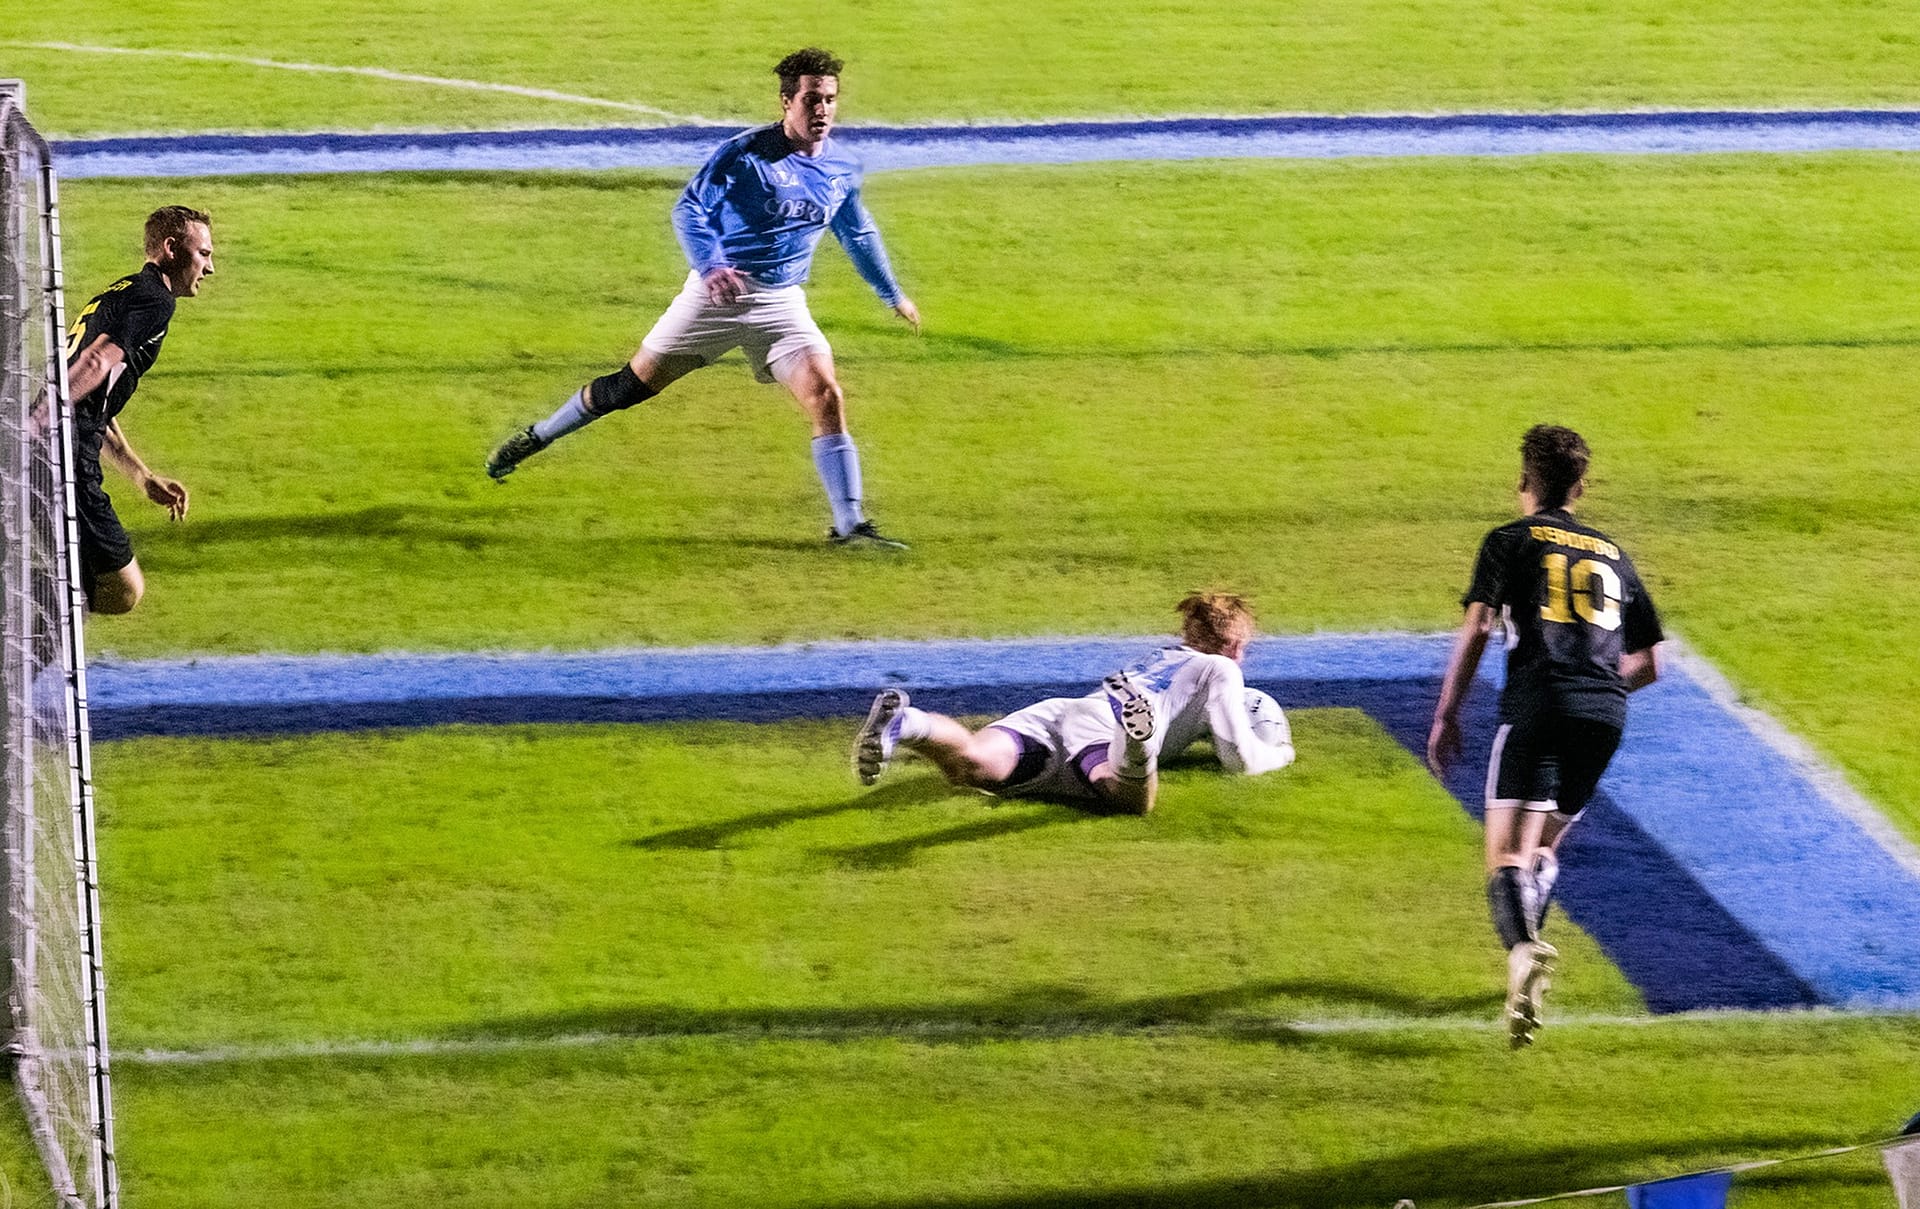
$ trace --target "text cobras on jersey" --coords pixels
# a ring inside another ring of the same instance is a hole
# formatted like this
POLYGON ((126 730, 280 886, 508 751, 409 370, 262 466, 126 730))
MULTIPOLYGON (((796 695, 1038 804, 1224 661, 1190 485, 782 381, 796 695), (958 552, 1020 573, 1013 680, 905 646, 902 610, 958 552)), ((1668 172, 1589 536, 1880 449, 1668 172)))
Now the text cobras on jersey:
POLYGON ((790 219, 797 219, 823 225, 829 218, 825 208, 808 198, 784 198, 774 197, 765 202, 763 209, 769 216, 790 219))

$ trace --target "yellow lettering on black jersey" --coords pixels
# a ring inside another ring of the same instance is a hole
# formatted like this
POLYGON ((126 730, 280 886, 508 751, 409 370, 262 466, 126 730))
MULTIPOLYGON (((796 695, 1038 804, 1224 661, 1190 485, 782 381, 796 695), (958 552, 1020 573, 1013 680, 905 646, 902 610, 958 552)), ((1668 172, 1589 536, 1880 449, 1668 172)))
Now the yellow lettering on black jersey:
POLYGON ((1600 554, 1612 560, 1618 560, 1620 556, 1618 546, 1599 538, 1551 526, 1535 525, 1529 527, 1529 534, 1534 540, 1600 554))
POLYGON ((85 329, 85 321, 101 304, 101 298, 95 298, 78 314, 68 328, 64 357, 70 361, 78 354, 85 329))

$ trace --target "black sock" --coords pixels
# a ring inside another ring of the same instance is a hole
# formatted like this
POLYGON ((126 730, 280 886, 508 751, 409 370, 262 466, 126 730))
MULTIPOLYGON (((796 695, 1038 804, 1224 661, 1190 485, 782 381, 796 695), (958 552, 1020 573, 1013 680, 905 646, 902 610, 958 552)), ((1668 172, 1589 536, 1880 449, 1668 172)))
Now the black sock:
POLYGON ((1512 866, 1503 866, 1493 872, 1487 883, 1487 896, 1494 927, 1503 945, 1510 950, 1521 942, 1534 939, 1523 901, 1521 887, 1522 871, 1512 866))

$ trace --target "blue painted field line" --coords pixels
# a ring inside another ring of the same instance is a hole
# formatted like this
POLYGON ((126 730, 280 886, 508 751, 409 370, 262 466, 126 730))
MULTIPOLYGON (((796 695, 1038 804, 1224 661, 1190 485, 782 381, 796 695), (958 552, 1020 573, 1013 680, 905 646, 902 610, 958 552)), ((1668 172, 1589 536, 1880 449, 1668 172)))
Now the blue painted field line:
MULTIPOLYGON (((1848 150, 1920 150, 1920 110, 1814 110, 1418 115, 1318 115, 1015 124, 843 127, 838 137, 861 152, 871 170, 960 166, 1200 159, 1587 154, 1773 153, 1848 150)), ((739 128, 731 125, 449 132, 142 136, 58 141, 54 150, 60 173, 68 179, 424 170, 690 169, 739 128)))
MULTIPOLYGON (((661 697, 691 694, 735 696, 848 688, 868 692, 889 685, 931 688, 1061 681, 1092 685, 1108 672, 1166 638, 1118 638, 827 642, 769 647, 645 648, 596 652, 332 656, 234 656, 131 663, 97 662, 89 669, 94 708, 113 712, 139 706, 344 704, 499 696, 661 697)), ((1262 639, 1244 665, 1250 678, 1403 678, 1411 667, 1427 668, 1446 648, 1430 635, 1326 636, 1262 639)))
MULTIPOLYGON (((1896 842, 1870 835, 1805 763, 1755 730, 1679 659, 1659 684, 1635 698, 1629 735, 1600 796, 1569 844, 1564 904, 1660 1011, 1797 1005, 1920 1009, 1920 861, 1896 842)), ((211 658, 95 665, 89 674, 96 735, 104 740, 147 734, 265 734, 469 722, 755 719, 856 714, 880 685, 907 686, 932 706, 959 712, 997 713, 1049 693, 1078 692, 1157 641, 1148 638, 827 643, 765 648, 650 649, 573 654, 481 654, 211 658)), ((1291 708, 1341 706, 1365 710, 1410 750, 1419 751, 1449 639, 1443 635, 1265 637, 1248 657, 1247 675, 1291 708)), ((1476 814, 1495 693, 1491 682, 1476 691, 1468 722, 1474 745, 1447 787, 1476 814)))
POLYGON ((1920 883, 1898 857, 1865 831, 1785 754, 1756 738, 1740 718, 1719 705, 1691 675, 1678 674, 1634 704, 1633 725, 1656 742, 1625 746, 1606 777, 1609 797, 1628 806, 1636 821, 1769 949, 1789 958, 1797 972, 1828 1002, 1863 1007, 1919 1006, 1920 883))

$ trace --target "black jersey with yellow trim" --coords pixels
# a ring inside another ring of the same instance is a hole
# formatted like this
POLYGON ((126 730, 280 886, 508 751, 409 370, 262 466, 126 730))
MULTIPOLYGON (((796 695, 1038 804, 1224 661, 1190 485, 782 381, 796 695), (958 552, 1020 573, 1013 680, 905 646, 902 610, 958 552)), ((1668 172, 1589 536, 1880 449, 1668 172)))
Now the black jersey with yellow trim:
POLYGON ((136 390, 141 377, 157 360, 177 303, 157 265, 148 263, 139 271, 119 279, 89 301, 69 324, 65 352, 69 366, 103 334, 123 352, 123 367, 84 398, 74 400, 76 426, 81 436, 95 438, 118 415, 136 390))
POLYGON ((1505 628, 1508 653, 1506 684, 1501 697, 1501 718, 1508 722, 1547 711, 1624 725, 1627 689, 1618 667, 1623 654, 1649 648, 1663 638, 1656 609, 1630 558, 1600 531, 1576 522, 1568 512, 1556 508, 1500 526, 1485 537, 1462 605, 1481 603, 1498 610, 1505 628))

